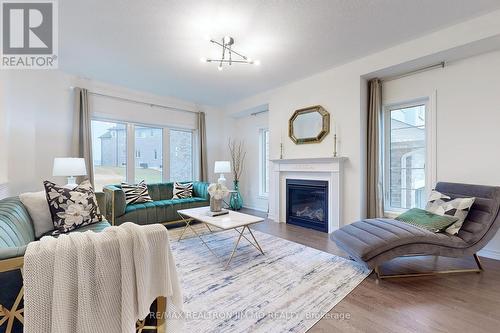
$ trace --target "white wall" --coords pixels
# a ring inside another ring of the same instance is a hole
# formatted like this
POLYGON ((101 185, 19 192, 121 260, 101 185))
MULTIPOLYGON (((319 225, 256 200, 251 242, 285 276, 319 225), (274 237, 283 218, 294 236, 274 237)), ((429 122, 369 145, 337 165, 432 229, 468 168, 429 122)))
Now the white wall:
MULTIPOLYGON (((245 207, 262 211, 267 212, 268 208, 268 199, 259 195, 260 185, 260 174, 259 155, 260 151, 259 130, 269 127, 268 118, 268 112, 255 115, 243 115, 236 119, 232 118, 227 120, 226 129, 226 134, 227 138, 238 139, 244 141, 247 154, 244 166, 244 170, 240 182, 240 190, 245 207)), ((232 179, 232 175, 226 175, 229 186, 232 179)), ((229 156, 227 152, 227 140, 225 147, 228 160, 229 156)))
MULTIPOLYGON (((429 61, 443 60, 441 56, 459 58, 467 52, 481 52, 480 47, 493 48, 487 41, 500 37, 500 10, 433 33, 312 76, 245 99, 225 107, 228 115, 263 104, 269 104, 269 118, 271 158, 279 158, 279 143, 284 142, 284 158, 327 157, 332 155, 332 135, 326 137, 322 143, 311 145, 294 145, 288 138, 286 130, 288 120, 293 111, 302 107, 319 104, 326 108, 332 115, 332 134, 335 130, 335 120, 338 133, 339 154, 348 158, 345 168, 345 174, 343 188, 344 198, 342 206, 343 214, 341 225, 350 223, 365 216, 366 160, 366 79, 394 70, 405 71, 419 65, 429 65, 429 61)), ((463 135, 457 146, 460 152, 478 154, 473 147, 479 143, 466 140, 463 135)), ((477 95, 487 98, 485 103, 490 103, 489 111, 484 111, 490 125, 498 115, 492 114, 491 106, 496 102, 483 90, 477 95)), ((446 175, 448 180, 454 179, 464 181, 472 178, 462 179, 465 171, 461 172, 455 168, 454 173, 446 175)), ((500 74, 500 69, 496 62, 490 66, 485 66, 484 71, 489 71, 489 75, 500 74)), ((482 173, 474 181, 495 184, 496 180, 482 173)), ((440 152, 447 146, 454 144, 451 135, 441 141, 438 148, 440 152)), ((492 160, 491 151, 485 150, 484 157, 485 165, 492 160)), ((468 133, 464 127, 470 119, 456 126, 464 133, 468 133)), ((486 138, 487 134, 481 131, 477 137, 494 141, 495 137, 486 138)), ((447 153, 446 158, 451 161, 457 161, 455 154, 447 153)), ((478 80, 488 82, 490 76, 482 77, 478 76, 478 80)), ((276 207, 271 206, 269 215, 273 218, 276 207)), ((456 103, 450 102, 448 106, 454 111, 456 103)), ((271 187, 270 196, 276 195, 276 189, 271 187)), ((458 81, 468 80, 466 76, 454 79, 458 81)), ((485 90, 490 91, 495 90, 495 84, 485 90)), ((454 119, 439 120, 453 123, 454 119)), ((474 71, 473 65, 468 71, 474 71)), ((475 89, 472 84, 469 89, 475 89)), ((451 89, 448 94, 453 95, 451 89)))
MULTIPOLYGON (((364 171, 361 161, 361 154, 360 147, 361 143, 360 126, 364 121, 360 111, 360 76, 353 72, 353 68, 343 66, 290 84, 254 97, 228 107, 229 113, 249 108, 252 106, 269 103, 270 155, 272 159, 278 159, 280 154, 280 141, 284 146, 284 158, 327 157, 333 156, 333 134, 337 130, 338 140, 338 155, 349 157, 345 165, 345 181, 343 214, 345 218, 343 222, 355 220, 360 217, 365 202, 361 199, 360 190, 362 185, 360 176, 364 171), (288 120, 296 109, 317 104, 322 105, 331 115, 331 133, 320 144, 295 145, 288 137, 288 120)), ((270 204, 269 211, 270 217, 277 216, 276 207, 270 204)), ((270 196, 274 196, 277 190, 273 186, 274 182, 271 180, 270 196)))
MULTIPOLYGON (((437 123, 437 156, 436 167, 438 181, 445 181, 500 186, 500 157, 498 146, 500 142, 500 132, 498 126, 500 122, 500 51, 497 51, 450 63, 443 69, 439 69, 387 82, 383 86, 383 99, 385 104, 389 104, 407 101, 422 97, 428 97, 435 93, 437 101, 436 109, 437 123)), ((494 255, 500 259, 500 234, 490 242, 483 253, 490 256, 494 255)))
MULTIPOLYGON (((43 189, 42 181, 47 179, 61 182, 65 179, 51 177, 53 158, 57 156, 71 156, 72 118, 74 107, 74 95, 71 86, 80 86, 95 91, 148 102, 168 105, 193 110, 200 109, 206 111, 209 163, 219 158, 221 136, 217 135, 220 131, 219 125, 220 111, 214 108, 206 108, 171 98, 152 95, 94 81, 86 80, 58 71, 5 71, 0 78, 2 102, 1 109, 6 121, 8 131, 1 130, 2 135, 7 137, 7 149, 3 144, 0 149, 6 149, 6 155, 2 154, 2 160, 7 162, 6 180, 8 184, 8 195, 16 195, 22 192, 43 189)), ((117 101, 91 97, 101 115, 112 117, 140 117, 133 119, 148 123, 166 124, 172 122, 181 126, 194 127, 194 116, 190 114, 142 106, 138 104, 117 101)), ((0 127, 3 120, 0 116, 0 127)))

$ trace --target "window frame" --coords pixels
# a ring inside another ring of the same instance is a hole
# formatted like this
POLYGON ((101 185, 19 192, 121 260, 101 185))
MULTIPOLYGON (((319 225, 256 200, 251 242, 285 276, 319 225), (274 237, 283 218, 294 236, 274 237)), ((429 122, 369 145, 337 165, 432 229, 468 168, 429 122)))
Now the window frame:
MULTIPOLYGON (((129 137, 130 133, 129 129, 129 125, 127 122, 123 121, 106 118, 91 117, 90 131, 90 135, 92 144, 93 144, 92 121, 97 121, 101 122, 112 123, 122 125, 125 127, 126 136, 125 140, 126 150, 126 157, 125 162, 126 160, 125 171, 125 179, 124 181, 128 182, 128 176, 131 169, 129 163, 130 162, 129 153, 131 148, 135 154, 135 146, 130 147, 130 142, 129 137)), ((94 177, 95 173, 94 156, 93 147, 91 147, 92 155, 92 164, 94 171, 94 177)), ((102 150, 100 159, 102 164, 102 150)), ((92 179, 94 186, 95 184, 95 179, 92 179)))
POLYGON ((269 170, 266 165, 267 163, 266 154, 267 150, 265 136, 267 132, 268 138, 269 138, 269 128, 260 128, 259 131, 259 197, 264 198, 268 198, 269 194, 269 184, 267 184, 266 179, 269 174, 269 170))
POLYGON ((107 117, 91 116, 91 121, 111 122, 112 123, 122 124, 126 126, 127 136, 126 142, 127 156, 126 174, 125 181, 129 183, 135 183, 135 163, 136 159, 135 155, 136 151, 135 146, 135 126, 155 128, 159 128, 163 130, 162 135, 162 163, 163 167, 162 178, 162 182, 170 182, 170 130, 184 131, 192 133, 192 142, 193 148, 192 152, 193 156, 192 160, 193 166, 193 180, 199 179, 199 171, 197 167, 198 163, 199 154, 197 154, 198 148, 198 140, 196 140, 198 133, 197 129, 147 123, 131 122, 107 117))
MULTIPOLYGON (((131 128, 131 133, 134 134, 132 139, 133 141, 135 153, 133 160, 134 166, 133 174, 130 174, 132 181, 129 183, 137 183, 141 181, 135 178, 136 174, 137 165, 136 164, 136 158, 142 158, 141 150, 136 148, 136 141, 139 137, 139 139, 144 139, 151 138, 154 130, 160 129, 162 134, 161 143, 161 150, 162 154, 165 152, 165 147, 163 147, 164 143, 165 128, 164 126, 150 125, 134 123, 128 123, 131 128), (145 135, 136 136, 137 131, 137 127, 140 127, 145 135), (146 131, 149 135, 146 135, 146 131), (143 130, 147 129, 147 131, 143 130)), ((165 178, 165 172, 164 164, 165 160, 162 155, 161 162, 162 166, 161 177, 161 182, 164 182, 165 178)), ((158 149, 154 149, 155 153, 158 149)), ((153 159, 158 160, 158 157, 153 159)))
POLYGON ((382 172, 383 180, 383 197, 384 215, 388 217, 394 217, 408 210, 407 208, 391 207, 390 202, 390 149, 391 137, 390 118, 391 112, 396 110, 423 105, 425 106, 425 160, 424 164, 425 182, 425 189, 427 196, 436 184, 436 123, 435 100, 436 92, 426 97, 415 98, 406 100, 401 102, 387 103, 383 106, 382 123, 382 142, 381 153, 383 161, 383 168, 382 172))
MULTIPOLYGON (((199 168, 197 168, 199 155, 198 152, 198 130, 193 130, 184 128, 174 127, 168 127, 168 153, 170 158, 170 130, 178 131, 183 132, 187 132, 191 133, 192 147, 192 170, 193 178, 199 179, 199 168)), ((167 182, 173 182, 170 179, 170 159, 168 161, 168 177, 167 182)))

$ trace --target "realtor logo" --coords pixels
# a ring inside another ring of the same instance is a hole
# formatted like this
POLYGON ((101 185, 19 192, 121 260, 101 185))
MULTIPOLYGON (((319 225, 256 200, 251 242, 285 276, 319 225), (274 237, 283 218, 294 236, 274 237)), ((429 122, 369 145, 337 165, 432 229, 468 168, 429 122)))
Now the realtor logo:
POLYGON ((1 3, 2 30, 1 35, 2 39, 1 64, 1 69, 57 69, 57 4, 55 0, 40 0, 28 1, 2 0, 1 3))

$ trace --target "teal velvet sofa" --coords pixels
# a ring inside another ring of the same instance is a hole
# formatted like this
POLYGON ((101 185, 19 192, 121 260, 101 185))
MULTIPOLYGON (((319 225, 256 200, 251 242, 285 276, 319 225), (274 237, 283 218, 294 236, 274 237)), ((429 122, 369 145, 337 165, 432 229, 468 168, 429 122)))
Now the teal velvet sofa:
MULTIPOLYGON (((29 243, 36 241, 33 223, 27 210, 18 197, 11 197, 0 200, 0 333, 22 333, 24 318, 24 293, 22 272, 24 260, 24 254, 29 243)), ((163 332, 164 324, 164 316, 156 318, 149 316, 143 320, 137 322, 137 333, 147 329, 152 331, 163 332)), ((79 228, 71 232, 83 232, 91 230, 98 233, 111 225, 105 219, 103 221, 79 228)), ((159 297, 151 306, 150 313, 164 313, 166 304, 164 297, 159 297)), ((105 194, 101 192, 96 192, 96 196, 101 212, 105 211, 105 194)))
MULTIPOLYGON (((21 272, 23 265, 23 257, 27 247, 30 242, 36 241, 33 223, 31 218, 27 210, 18 197, 11 197, 0 200, 0 332, 10 333, 23 331, 23 326, 22 324, 24 316, 23 307, 23 281, 21 272)), ((82 232, 90 230, 98 232, 103 230, 111 224, 104 220, 103 221, 79 228, 72 232, 82 232)), ((104 193, 96 193, 96 195, 99 207, 104 207, 104 193)))
POLYGON ((180 225, 181 218, 177 213, 178 210, 205 206, 209 205, 208 182, 193 182, 193 197, 184 199, 172 199, 173 195, 173 182, 166 183, 150 184, 147 185, 149 194, 154 201, 150 202, 128 205, 126 203, 124 193, 120 185, 109 185, 104 187, 106 206, 106 218, 113 225, 119 225, 125 222, 133 222, 142 225, 160 223, 169 226, 173 226, 180 225))

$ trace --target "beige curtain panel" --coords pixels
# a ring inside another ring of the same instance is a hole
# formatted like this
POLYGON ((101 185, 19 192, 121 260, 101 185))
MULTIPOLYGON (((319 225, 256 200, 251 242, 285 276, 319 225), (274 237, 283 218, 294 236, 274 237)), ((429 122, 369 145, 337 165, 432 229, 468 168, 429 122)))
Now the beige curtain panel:
POLYGON ((383 168, 382 149, 382 142, 381 138, 382 130, 382 82, 378 79, 374 79, 369 82, 368 126, 367 131, 367 218, 383 217, 383 177, 382 172, 383 168))
POLYGON ((200 161, 199 170, 199 177, 200 181, 208 181, 208 173, 207 152, 206 131, 205 112, 198 112, 198 123, 199 145, 199 163, 200 161))
POLYGON ((75 98, 75 106, 73 132, 73 153, 76 157, 80 157, 85 159, 87 171, 87 177, 94 185, 94 175, 92 153, 91 122, 91 114, 89 106, 88 93, 87 89, 79 88, 74 88, 75 98))

